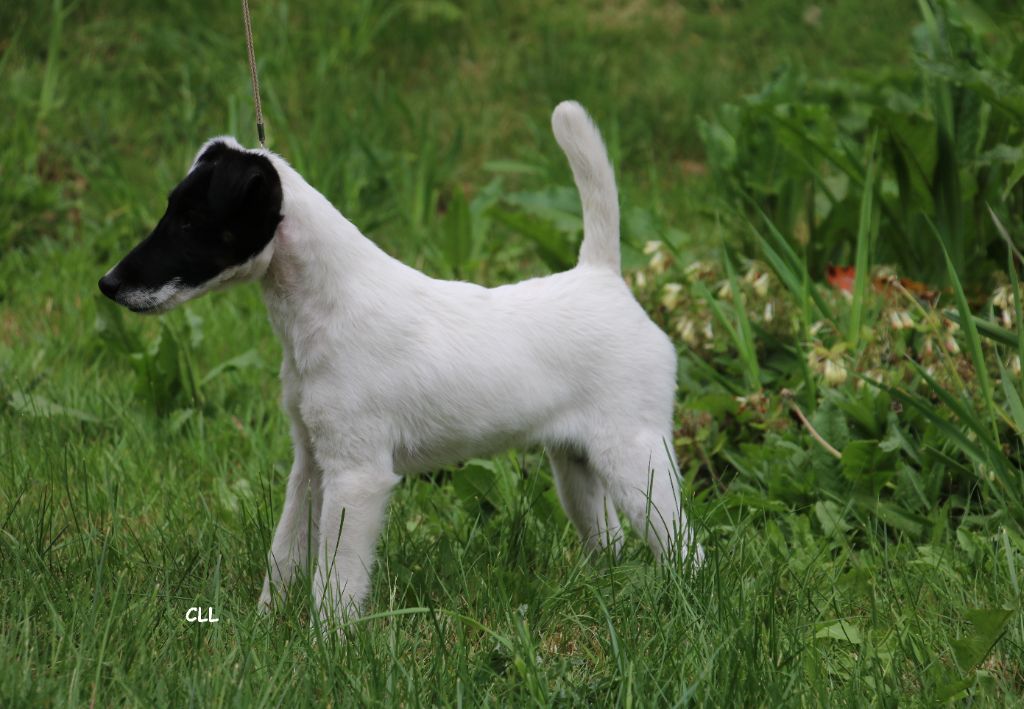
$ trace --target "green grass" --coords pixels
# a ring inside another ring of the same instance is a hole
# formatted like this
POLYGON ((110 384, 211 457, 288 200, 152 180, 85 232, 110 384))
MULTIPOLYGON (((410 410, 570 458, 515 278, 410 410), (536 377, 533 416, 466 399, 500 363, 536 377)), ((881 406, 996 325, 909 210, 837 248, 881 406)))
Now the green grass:
MULTIPOLYGON (((862 267, 852 307, 820 283, 819 260, 846 254, 863 267, 891 254, 893 225, 914 228, 934 214, 935 204, 893 198, 902 175, 886 161, 885 131, 866 192, 837 193, 825 245, 794 237, 806 195, 837 186, 835 159, 852 176, 868 171, 864 127, 842 112, 838 137, 827 114, 815 113, 811 153, 783 139, 743 143, 735 174, 722 168, 732 106, 769 84, 783 92, 793 71, 817 80, 900 82, 915 68, 910 36, 922 13, 912 2, 824 3, 818 19, 799 1, 658 3, 254 3, 253 17, 270 143, 388 252, 435 275, 499 284, 567 265, 579 237, 579 208, 567 166, 548 129, 550 110, 562 98, 577 98, 593 112, 610 144, 622 193, 625 264, 643 305, 680 341, 679 450, 689 511, 709 554, 703 569, 655 564, 635 538, 619 560, 587 561, 554 496, 548 465, 538 451, 519 451, 403 482, 393 500, 367 614, 341 643, 310 631, 308 601, 298 592, 271 618, 255 613, 267 551, 282 499, 291 451, 275 374, 280 355, 255 286, 212 294, 158 320, 129 317, 100 302, 95 282, 160 216, 165 196, 205 138, 227 132, 255 141, 240 8, 177 0, 166 3, 7 3, 0 8, 0 508, 0 705, 588 704, 758 706, 969 701, 990 707, 1018 703, 1024 687, 1024 619, 1019 611, 1024 554, 1020 393, 1019 283, 994 246, 962 285, 953 266, 943 275, 956 289, 940 304, 983 319, 955 334, 963 354, 942 349, 950 330, 935 310, 875 296, 862 267), (976 299, 997 281, 1016 291, 1015 332, 992 323, 1002 311, 976 299), (791 418, 784 389, 791 388, 818 432, 842 453, 834 460, 791 418), (894 333, 885 324, 893 307, 912 311, 916 329, 894 333), (652 267, 641 249, 648 240, 662 240, 668 265, 652 267), (213 607, 219 624, 189 624, 184 614, 192 606, 213 607), (830 385, 819 367, 826 358, 851 372, 845 383, 830 385), (771 274, 770 292, 761 296, 747 280, 750 273, 771 274), (680 283, 678 304, 665 305, 665 283, 680 283), (789 181, 779 189, 757 177, 779 173, 789 181), (717 329, 710 342, 700 338, 705 321, 717 329), (684 319, 698 323, 692 343, 684 319)), ((999 128, 1000 151, 978 159, 980 139, 960 122, 963 176, 933 188, 967 195, 905 248, 940 255, 937 238, 960 249, 950 263, 978 255, 957 225, 995 234, 988 212, 970 202, 984 187, 1019 248, 1021 187, 1011 180, 1020 128, 999 128)), ((979 109, 967 77, 956 88, 931 82, 926 94, 973 107, 1000 127, 1017 93, 979 109)), ((1008 4, 982 3, 1002 27, 1020 27, 1008 4)))

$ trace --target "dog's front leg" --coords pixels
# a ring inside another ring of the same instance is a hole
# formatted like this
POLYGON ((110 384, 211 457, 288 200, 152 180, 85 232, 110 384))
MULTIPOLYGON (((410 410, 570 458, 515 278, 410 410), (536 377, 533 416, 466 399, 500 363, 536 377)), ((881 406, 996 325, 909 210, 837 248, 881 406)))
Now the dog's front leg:
POLYGON ((323 475, 323 505, 320 522, 320 552, 314 586, 314 596, 324 628, 357 614, 370 589, 370 578, 377 542, 386 514, 386 507, 391 491, 400 479, 393 471, 390 456, 382 456, 371 462, 320 459, 323 475))
POLYGON ((309 559, 317 550, 319 541, 318 526, 321 513, 321 474, 312 454, 307 430, 298 417, 292 417, 292 437, 294 448, 294 459, 288 481, 284 504, 267 559, 267 570, 259 603, 260 610, 267 611, 271 609, 275 595, 283 601, 296 572, 306 568, 309 559))
POLYGON ((297 572, 306 568, 310 559, 319 547, 318 527, 322 504, 322 475, 314 456, 309 433, 300 413, 297 380, 287 354, 282 364, 281 377, 283 388, 283 407, 290 419, 294 458, 287 485, 285 501, 267 559, 267 570, 259 603, 260 610, 266 611, 271 609, 275 594, 283 601, 288 587, 297 572))

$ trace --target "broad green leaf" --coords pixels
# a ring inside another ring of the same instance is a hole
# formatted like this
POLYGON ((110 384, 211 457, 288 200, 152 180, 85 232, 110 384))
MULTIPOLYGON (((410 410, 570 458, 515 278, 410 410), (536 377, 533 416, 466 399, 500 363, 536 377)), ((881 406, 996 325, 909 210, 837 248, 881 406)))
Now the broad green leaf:
POLYGON ((21 392, 13 392, 7 402, 13 410, 24 415, 44 418, 48 418, 57 416, 70 418, 89 423, 97 423, 101 420, 93 415, 74 408, 68 407, 54 402, 40 395, 21 392))
POLYGON ((521 212, 495 207, 489 212, 494 219, 526 237, 534 243, 540 256, 551 269, 563 270, 573 266, 577 259, 573 245, 564 232, 560 231, 549 221, 521 212))
POLYGON ((815 632, 815 638, 821 638, 844 641, 857 645, 861 644, 863 640, 860 630, 854 625, 848 621, 844 620, 834 620, 826 623, 815 632))
POLYGON ((844 475, 848 478, 855 481, 867 477, 872 477, 881 472, 892 471, 897 457, 892 451, 882 451, 877 440, 852 440, 843 448, 841 461, 844 475))
POLYGON ((993 609, 971 609, 964 613, 972 628, 969 634, 961 638, 951 641, 954 659, 962 672, 967 672, 983 662, 1001 637, 1014 611, 999 608, 993 609))
POLYGON ((200 382, 200 386, 205 386, 225 372, 230 372, 262 366, 263 362, 260 358, 259 352, 254 349, 248 349, 238 356, 222 362, 207 373, 200 382))
POLYGON ((832 501, 818 501, 814 507, 814 513, 826 536, 842 535, 853 528, 845 519, 845 511, 836 503, 832 501))
POLYGON ((915 514, 894 503, 864 496, 856 496, 859 506, 873 514, 886 525, 904 532, 914 537, 920 536, 924 531, 929 520, 924 517, 915 514))
POLYGON ((976 675, 972 672, 967 677, 958 679, 947 684, 941 685, 936 691, 936 698, 940 701, 948 701, 963 698, 967 696, 967 690, 971 688, 976 682, 976 675))

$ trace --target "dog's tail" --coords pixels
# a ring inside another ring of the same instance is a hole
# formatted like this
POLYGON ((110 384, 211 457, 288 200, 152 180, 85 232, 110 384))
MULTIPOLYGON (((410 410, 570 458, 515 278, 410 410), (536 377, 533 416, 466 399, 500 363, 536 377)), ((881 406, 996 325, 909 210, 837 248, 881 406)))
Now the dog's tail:
POLYGON ((555 108, 552 117, 552 128, 557 141, 568 158, 581 199, 584 225, 584 236, 579 257, 580 264, 604 266, 620 272, 620 248, 618 196, 613 170, 599 131, 583 107, 574 101, 563 101, 555 108))

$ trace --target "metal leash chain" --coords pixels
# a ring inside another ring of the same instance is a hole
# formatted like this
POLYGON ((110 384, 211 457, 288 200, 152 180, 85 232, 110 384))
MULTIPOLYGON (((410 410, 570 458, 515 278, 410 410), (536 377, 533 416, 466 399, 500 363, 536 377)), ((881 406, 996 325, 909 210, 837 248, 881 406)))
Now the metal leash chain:
POLYGON ((246 36, 248 59, 254 98, 258 137, 260 146, 265 149, 265 133, 257 72, 254 53, 253 40, 248 0, 242 0, 243 13, 246 36))

